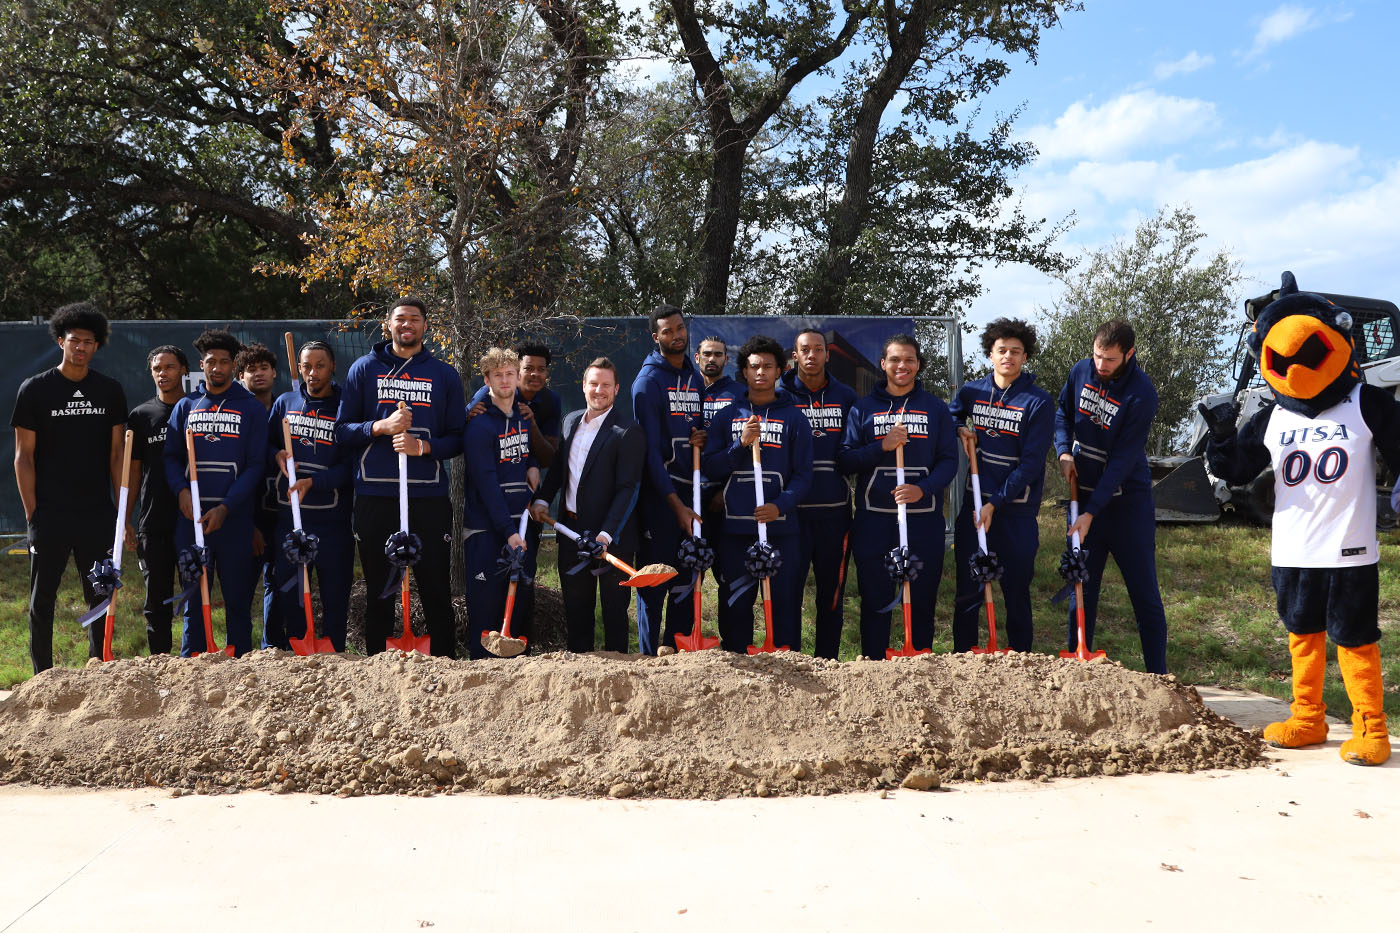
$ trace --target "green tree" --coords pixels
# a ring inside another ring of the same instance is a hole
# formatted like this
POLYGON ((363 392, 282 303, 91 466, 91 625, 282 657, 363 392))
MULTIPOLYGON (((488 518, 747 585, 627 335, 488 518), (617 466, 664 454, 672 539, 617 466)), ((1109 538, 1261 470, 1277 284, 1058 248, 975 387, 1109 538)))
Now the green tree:
MULTIPOLYGON (((132 0, 121 4, 98 0, 26 0, 0 22, 0 138, 0 287, 10 296, 34 296, 42 302, 94 297, 122 316, 276 316, 323 313, 346 302, 344 292, 330 287, 303 294, 294 282, 267 279, 250 271, 257 262, 286 260, 304 254, 301 237, 312 228, 297 205, 305 195, 281 155, 293 100, 244 79, 242 61, 258 49, 286 44, 280 23, 269 15, 267 0, 132 0)), ((321 123, 293 144, 302 160, 322 168, 322 178, 334 184, 335 155, 330 128, 321 123)))
POLYGON ((1228 367, 1236 330, 1240 265, 1224 248, 1208 255, 1202 254, 1202 242, 1207 236, 1188 207, 1163 208, 1139 224, 1133 236, 1091 252, 1075 274, 1063 278, 1064 292, 1049 308, 1041 308, 1041 349, 1033 365, 1042 384, 1053 393, 1064 383, 1070 367, 1091 353, 1093 334, 1102 322, 1116 318, 1131 322, 1136 334, 1136 360, 1156 386, 1161 405, 1149 437, 1148 452, 1160 456, 1181 442, 1196 399, 1217 386, 1228 367))
POLYGON ((659 47, 672 51, 692 72, 703 115, 709 159, 694 304, 701 313, 756 309, 731 307, 731 287, 749 293, 766 311, 776 304, 800 313, 944 308, 979 291, 975 269, 985 261, 1027 262, 1054 273, 1068 266, 1050 247, 1061 228, 1030 220, 1011 205, 1010 175, 1034 156, 1032 147, 1010 142, 1010 119, 997 119, 984 139, 972 133, 962 109, 998 83, 1010 69, 1003 56, 1022 55, 1033 61, 1042 29, 1056 26, 1063 12, 1080 6, 1075 0, 912 0, 908 3, 798 0, 775 6, 761 0, 658 0, 659 47), (761 203, 770 239, 784 242, 759 250, 746 267, 737 243, 746 204, 761 203), (771 180, 756 173, 756 143, 766 134, 779 141, 781 172, 771 180), (792 104, 799 87, 817 75, 836 75, 838 89, 808 105, 792 104))

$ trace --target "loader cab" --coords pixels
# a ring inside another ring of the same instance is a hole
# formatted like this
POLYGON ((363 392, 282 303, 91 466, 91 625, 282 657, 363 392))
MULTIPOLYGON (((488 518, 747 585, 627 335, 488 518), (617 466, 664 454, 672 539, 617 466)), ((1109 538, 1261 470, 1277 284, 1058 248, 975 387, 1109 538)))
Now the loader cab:
MULTIPOLYGON (((1390 301, 1329 293, 1318 293, 1350 312, 1354 321, 1353 337, 1363 369, 1372 369, 1371 365, 1384 360, 1395 360, 1396 376, 1379 380, 1368 377, 1367 381, 1388 386, 1400 385, 1400 343, 1400 308, 1390 301)), ((1266 385, 1258 370, 1257 361, 1245 348, 1245 338, 1253 327, 1259 313, 1278 296, 1276 290, 1245 301, 1246 320, 1239 332, 1232 371, 1235 378, 1235 395, 1248 390, 1264 389, 1266 385)))

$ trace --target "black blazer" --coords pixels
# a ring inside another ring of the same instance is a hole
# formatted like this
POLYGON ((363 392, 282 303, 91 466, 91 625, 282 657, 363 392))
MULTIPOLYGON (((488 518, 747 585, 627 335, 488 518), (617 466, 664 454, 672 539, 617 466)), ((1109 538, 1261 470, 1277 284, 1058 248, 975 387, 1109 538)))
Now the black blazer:
MULTIPOLYGON (((610 551, 632 554, 637 544, 636 504, 646 456, 645 438, 640 428, 622 406, 614 404, 590 447, 579 481, 577 497, 578 527, 568 522, 572 531, 606 532, 614 538, 610 551)), ((576 410, 565 416, 562 426, 561 441, 553 463, 533 498, 551 503, 558 494, 560 513, 563 509, 563 495, 572 443, 585 410, 576 410)))

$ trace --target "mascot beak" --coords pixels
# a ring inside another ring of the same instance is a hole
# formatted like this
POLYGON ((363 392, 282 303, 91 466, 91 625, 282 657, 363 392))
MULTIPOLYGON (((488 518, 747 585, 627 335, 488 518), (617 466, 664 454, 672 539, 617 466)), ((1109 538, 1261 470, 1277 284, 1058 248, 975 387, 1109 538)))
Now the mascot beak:
POLYGON ((1264 379, 1277 392, 1298 399, 1313 399, 1341 376, 1351 363, 1352 347, 1347 337, 1318 318, 1305 314, 1292 314, 1274 323, 1263 340, 1260 355, 1261 369, 1264 379))

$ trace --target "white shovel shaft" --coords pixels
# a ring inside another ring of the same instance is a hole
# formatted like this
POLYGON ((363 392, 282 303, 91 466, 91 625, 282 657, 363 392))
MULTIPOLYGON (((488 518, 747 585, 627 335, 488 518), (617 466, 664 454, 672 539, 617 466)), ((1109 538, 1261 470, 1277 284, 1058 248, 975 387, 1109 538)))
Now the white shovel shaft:
MULTIPOLYGON (((1079 516, 1079 511, 1077 502, 1071 500, 1069 504, 1069 520, 1071 527, 1076 523, 1079 516)), ((1076 531, 1071 538, 1073 547, 1078 550, 1081 546, 1080 535, 1076 531)))
MULTIPOLYGON (((900 547, 908 548, 907 519, 907 505, 901 501, 897 506, 897 519, 900 547)), ((897 451, 896 468, 896 485, 901 486, 905 484, 905 472, 903 462, 903 448, 899 447, 897 451)))
POLYGON ((302 520, 298 492, 293 488, 296 482, 296 465, 294 457, 289 449, 285 464, 287 473, 289 489, 289 499, 293 521, 293 526, 296 531, 302 531, 302 520))
POLYGON ((972 472, 971 477, 975 510, 973 520, 976 528, 979 547, 983 554, 987 552, 986 530, 976 523, 980 516, 983 506, 979 475, 972 472))
POLYGON ((202 549, 205 545, 204 531, 200 520, 202 516, 198 481, 192 464, 190 479, 190 489, 194 536, 196 545, 202 549))
POLYGON ((121 565, 126 521, 124 517, 127 511, 129 499, 129 490, 124 483, 120 488, 116 524, 115 522, 114 542, 112 555, 114 569, 121 570, 121 565))
POLYGON ((563 535, 570 540, 576 542, 580 540, 579 534, 561 523, 556 522, 554 525, 555 530, 563 535))
POLYGON ((405 453, 398 453, 398 480, 399 514, 400 531, 408 532, 408 512, 407 457, 405 453))
POLYGON ((530 514, 527 507, 527 509, 522 511, 519 522, 518 531, 519 536, 524 539, 527 531, 530 514))
MULTIPOLYGON (((761 420, 760 422, 760 436, 753 445, 753 464, 752 468, 755 491, 755 499, 756 507, 762 507, 765 503, 763 488, 763 470, 761 460, 761 420)), ((764 523, 758 522, 757 527, 758 541, 762 544, 767 545, 767 529, 764 523)))
MULTIPOLYGON (((692 509, 698 516, 701 511, 701 474, 699 468, 693 469, 692 482, 692 509)), ((692 520, 692 534, 699 537, 701 533, 701 526, 699 520, 692 520)))

